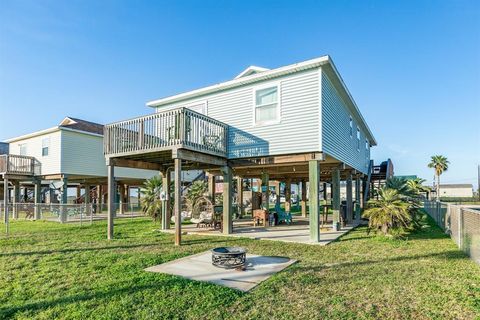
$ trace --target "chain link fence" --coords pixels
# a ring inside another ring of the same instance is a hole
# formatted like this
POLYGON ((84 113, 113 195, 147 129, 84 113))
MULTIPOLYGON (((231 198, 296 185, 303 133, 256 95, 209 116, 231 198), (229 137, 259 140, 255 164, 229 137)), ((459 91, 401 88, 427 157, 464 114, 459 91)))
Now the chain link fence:
POLYGON ((476 262, 480 265, 480 206, 472 205, 458 205, 434 201, 424 201, 424 209, 447 234, 449 234, 461 250, 465 252, 476 262))
MULTIPOLYGON (((95 220, 100 220, 107 219, 108 213, 108 208, 106 204, 97 205, 95 204, 45 204, 23 203, 18 203, 14 204, 8 204, 8 208, 9 220, 43 220, 63 223, 74 222, 82 224, 87 223, 91 224, 95 220)), ((125 204, 115 204, 117 218, 139 217, 144 215, 139 205, 123 203, 125 204)), ((3 203, 0 206, 0 221, 5 222, 5 207, 3 203)))

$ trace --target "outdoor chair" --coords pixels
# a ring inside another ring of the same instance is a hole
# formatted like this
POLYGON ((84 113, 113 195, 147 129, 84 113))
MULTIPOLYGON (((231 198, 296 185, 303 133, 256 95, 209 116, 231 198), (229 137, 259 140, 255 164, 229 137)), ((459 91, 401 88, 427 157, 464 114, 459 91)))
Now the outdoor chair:
POLYGON ((210 199, 206 197, 200 197, 195 203, 192 210, 192 217, 190 221, 195 224, 199 227, 203 227, 212 226, 214 222, 214 214, 213 205, 210 199))
POLYGON ((275 211, 277 215, 277 224, 279 224, 283 222, 289 225, 291 222, 292 224, 292 216, 290 212, 287 212, 281 209, 279 203, 276 203, 275 207, 275 211))
MULTIPOLYGON (((182 196, 181 203, 182 203, 181 212, 180 216, 181 220, 180 222, 182 223, 186 220, 190 220, 188 219, 192 218, 192 207, 189 200, 184 196, 182 196)), ((171 222, 175 223, 175 215, 172 215, 171 220, 171 222)))

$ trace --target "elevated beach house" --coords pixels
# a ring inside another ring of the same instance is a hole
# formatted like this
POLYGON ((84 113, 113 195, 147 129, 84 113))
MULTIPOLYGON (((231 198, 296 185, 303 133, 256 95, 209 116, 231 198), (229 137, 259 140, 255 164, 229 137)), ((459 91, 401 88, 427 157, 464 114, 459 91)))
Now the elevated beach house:
MULTIPOLYGON (((57 126, 6 140, 3 144, 4 155, 0 155, 0 172, 5 186, 2 199, 13 199, 13 203, 31 201, 37 203, 46 203, 89 202, 95 200, 99 205, 106 199, 107 169, 103 152, 103 125, 71 117, 67 117, 57 126), (68 187, 77 190, 68 198, 68 187)), ((159 172, 153 171, 122 168, 117 171, 116 183, 118 187, 115 202, 127 202, 128 186, 136 186, 159 172)))
MULTIPOLYGON (((253 66, 246 69, 232 80, 148 102, 147 106, 153 109, 154 113, 149 115, 105 125, 104 150, 108 166, 108 185, 112 189, 117 173, 116 167, 140 168, 160 171, 166 183, 170 178, 169 170, 173 170, 175 186, 174 210, 176 217, 176 243, 181 244, 181 225, 178 218, 182 207, 180 192, 182 170, 194 168, 208 171, 210 176, 223 176, 223 234, 234 233, 232 219, 232 179, 236 177, 240 189, 244 178, 261 178, 263 198, 268 200, 269 180, 283 181, 286 185, 286 209, 289 210, 289 187, 291 183, 302 183, 302 212, 306 214, 306 183, 309 183, 309 223, 311 242, 319 241, 319 194, 325 190, 325 182, 332 186, 333 229, 339 228, 340 214, 340 181, 345 179, 347 188, 346 219, 351 222, 360 219, 361 185, 364 193, 368 182, 370 159, 370 148, 376 145, 375 139, 360 111, 329 56, 322 57, 270 70, 253 66), (351 194, 355 183, 355 195, 351 194)), ((109 214, 108 238, 113 237, 113 212, 109 214)), ((114 199, 110 198, 108 203, 113 207, 114 199)))

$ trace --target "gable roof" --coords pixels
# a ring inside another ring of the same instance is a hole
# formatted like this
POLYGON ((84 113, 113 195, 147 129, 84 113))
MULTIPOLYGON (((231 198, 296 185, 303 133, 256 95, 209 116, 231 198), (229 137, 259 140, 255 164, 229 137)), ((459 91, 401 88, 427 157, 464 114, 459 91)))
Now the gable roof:
POLYGON ((70 117, 65 117, 59 125, 59 127, 72 129, 87 132, 103 135, 103 130, 104 126, 101 124, 96 123, 76 118, 70 117))
POLYGON ((234 79, 237 79, 254 74, 260 73, 266 71, 270 69, 266 68, 255 66, 250 66, 247 68, 235 77, 234 79))
POLYGON ((473 185, 471 184, 440 184, 440 188, 451 188, 455 189, 460 188, 466 188, 473 189, 473 185))
POLYGON ((62 129, 65 130, 83 133, 99 136, 103 136, 103 125, 76 118, 71 117, 67 117, 62 120, 58 126, 53 127, 46 129, 30 133, 5 140, 4 142, 9 143, 34 137, 52 133, 62 129))
POLYGON ((360 125, 365 131, 371 146, 378 145, 369 127, 359 110, 353 98, 336 68, 330 56, 326 55, 317 58, 273 69, 251 73, 250 67, 245 70, 234 79, 224 82, 194 90, 163 98, 147 102, 147 106, 155 108, 189 99, 195 98, 233 88, 265 80, 273 79, 279 77, 311 69, 322 67, 322 68, 339 91, 353 115, 358 117, 361 121, 360 125))

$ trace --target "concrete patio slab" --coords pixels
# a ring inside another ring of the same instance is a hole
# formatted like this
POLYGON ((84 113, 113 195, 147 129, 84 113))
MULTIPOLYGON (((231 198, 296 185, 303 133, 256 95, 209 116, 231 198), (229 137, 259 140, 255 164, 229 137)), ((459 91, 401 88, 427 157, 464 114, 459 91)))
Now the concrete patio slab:
POLYGON ((260 283, 294 263, 297 261, 284 257, 259 256, 247 253, 247 266, 245 271, 239 271, 232 269, 224 269, 213 266, 212 264, 211 251, 201 253, 147 268, 145 271, 162 273, 180 276, 192 280, 208 282, 246 292, 252 289, 260 283))
MULTIPOLYGON (((276 241, 298 243, 316 245, 326 245, 334 241, 354 228, 358 224, 349 224, 343 227, 338 231, 334 231, 330 228, 321 228, 320 233, 320 242, 312 242, 310 239, 310 233, 309 229, 308 218, 298 217, 294 217, 292 225, 281 225, 270 227, 265 227, 261 226, 253 227, 251 220, 238 220, 234 221, 233 233, 228 235, 231 237, 241 237, 259 240, 271 240, 276 241)), ((219 231, 211 228, 197 228, 196 225, 182 225, 182 230, 185 234, 198 235, 226 236, 219 231)), ((163 230, 161 232, 174 233, 173 229, 163 230)))

